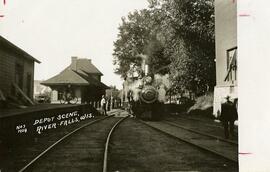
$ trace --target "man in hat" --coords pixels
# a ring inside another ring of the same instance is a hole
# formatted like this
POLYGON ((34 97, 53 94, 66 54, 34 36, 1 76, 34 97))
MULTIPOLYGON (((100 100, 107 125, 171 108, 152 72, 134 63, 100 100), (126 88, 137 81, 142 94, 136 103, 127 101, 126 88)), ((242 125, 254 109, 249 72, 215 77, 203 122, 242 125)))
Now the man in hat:
POLYGON ((223 124, 224 128, 224 132, 226 140, 228 137, 229 139, 229 132, 232 137, 234 134, 234 123, 236 119, 237 121, 238 115, 237 110, 235 105, 230 101, 230 97, 229 95, 225 97, 226 101, 226 102, 221 105, 221 114, 220 119, 223 124))

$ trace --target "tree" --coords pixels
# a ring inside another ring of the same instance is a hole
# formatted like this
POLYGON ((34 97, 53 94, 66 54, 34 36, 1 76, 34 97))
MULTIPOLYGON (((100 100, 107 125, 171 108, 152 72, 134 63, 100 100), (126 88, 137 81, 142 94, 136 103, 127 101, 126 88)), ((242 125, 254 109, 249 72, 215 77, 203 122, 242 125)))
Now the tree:
POLYGON ((118 39, 114 43, 114 54, 113 52, 114 60, 114 65, 116 65, 116 73, 121 75, 123 78, 127 77, 127 73, 132 70, 136 70, 141 68, 142 58, 143 56, 147 56, 149 61, 151 65, 150 68, 158 73, 164 73, 168 72, 168 69, 163 69, 159 70, 162 66, 170 64, 170 58, 165 58, 163 52, 164 48, 163 43, 159 36, 158 29, 160 25, 160 20, 153 11, 144 9, 144 10, 134 12, 129 14, 127 18, 122 18, 122 23, 119 29, 118 39))
POLYGON ((149 8, 129 14, 127 19, 123 17, 122 24, 119 28, 119 33, 117 41, 115 42, 114 57, 114 62, 117 67, 115 72, 124 77, 130 69, 141 65, 141 58, 140 54, 148 56, 151 66, 152 71, 163 74, 170 73, 170 78, 172 83, 173 89, 179 92, 183 90, 188 90, 198 94, 204 93, 205 91, 213 89, 215 84, 215 64, 214 60, 215 56, 214 33, 214 9, 213 0, 149 0, 149 8))
POLYGON ((199 94, 204 93, 206 90, 213 89, 215 82, 215 64, 214 60, 215 56, 214 33, 214 9, 213 0, 151 0, 151 8, 162 9, 164 10, 163 14, 166 14, 166 27, 163 33, 167 33, 166 55, 170 57, 172 62, 170 68, 171 79, 174 89, 179 91, 184 90, 189 90, 199 94))

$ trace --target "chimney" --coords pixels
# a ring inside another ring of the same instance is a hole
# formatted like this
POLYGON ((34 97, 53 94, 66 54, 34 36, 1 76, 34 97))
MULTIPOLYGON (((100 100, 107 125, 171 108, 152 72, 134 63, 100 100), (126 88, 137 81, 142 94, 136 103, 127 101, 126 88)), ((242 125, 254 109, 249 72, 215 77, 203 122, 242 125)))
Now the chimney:
POLYGON ((71 59, 71 70, 77 71, 77 61, 78 57, 74 56, 72 56, 71 59))

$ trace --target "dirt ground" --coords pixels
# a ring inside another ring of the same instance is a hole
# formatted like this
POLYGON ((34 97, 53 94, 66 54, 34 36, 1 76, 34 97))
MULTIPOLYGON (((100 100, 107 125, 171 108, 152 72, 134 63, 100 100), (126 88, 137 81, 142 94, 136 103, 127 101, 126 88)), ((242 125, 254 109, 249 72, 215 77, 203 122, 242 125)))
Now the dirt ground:
POLYGON ((114 133, 110 149, 109 160, 109 171, 118 171, 133 172, 135 171, 144 172, 185 171, 226 172, 238 171, 238 165, 230 162, 214 155, 200 150, 182 142, 168 137, 142 124, 134 119, 128 119, 119 126, 118 130, 114 133))

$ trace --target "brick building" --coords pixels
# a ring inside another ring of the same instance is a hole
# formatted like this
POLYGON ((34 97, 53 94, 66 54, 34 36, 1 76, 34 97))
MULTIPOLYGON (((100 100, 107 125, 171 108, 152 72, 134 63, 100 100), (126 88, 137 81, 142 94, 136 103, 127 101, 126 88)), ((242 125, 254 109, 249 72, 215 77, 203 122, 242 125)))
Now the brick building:
POLYGON ((43 85, 48 86, 52 89, 51 102, 54 103, 58 103, 66 89, 70 86, 72 93, 79 99, 79 103, 83 103, 95 101, 99 101, 101 98, 101 96, 105 94, 105 89, 110 88, 101 82, 101 76, 103 75, 92 63, 90 59, 80 59, 76 57, 71 57, 71 64, 61 72, 57 75, 41 83, 43 85))
POLYGON ((230 95, 233 98, 237 98, 237 38, 237 1, 225 0, 215 0, 215 30, 216 52, 216 84, 214 92, 214 103, 213 107, 214 107, 213 113, 216 117, 218 110, 222 109, 221 108, 221 103, 226 95, 230 95))
POLYGON ((4 98, 11 97, 16 97, 18 92, 22 95, 18 96, 21 97, 32 100, 33 99, 34 65, 35 62, 40 63, 39 61, 21 49, 4 38, 0 35, 0 91, 4 98))

